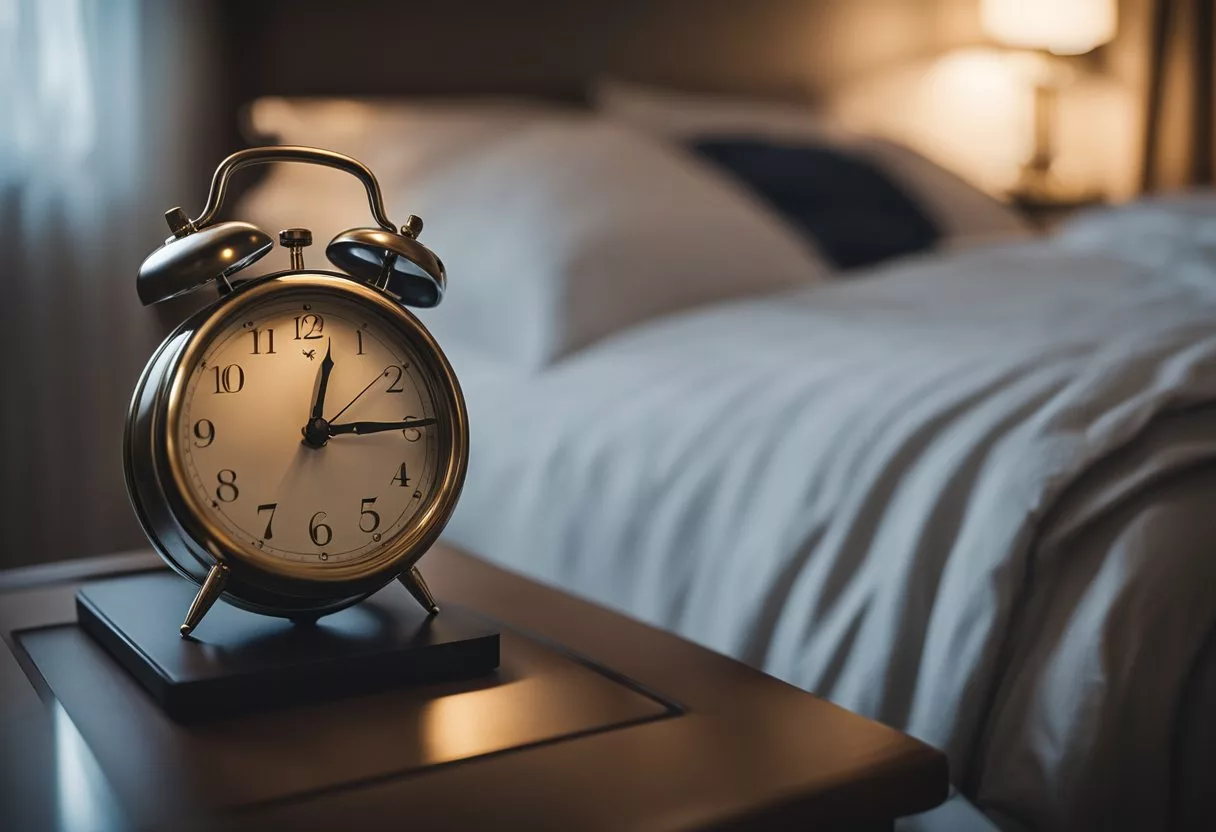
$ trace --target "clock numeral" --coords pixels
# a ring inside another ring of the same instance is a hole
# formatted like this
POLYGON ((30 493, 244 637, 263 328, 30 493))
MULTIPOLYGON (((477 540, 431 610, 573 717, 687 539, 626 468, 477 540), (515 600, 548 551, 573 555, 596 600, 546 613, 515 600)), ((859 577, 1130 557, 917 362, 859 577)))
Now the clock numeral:
POLYGON ((235 483, 237 476, 236 472, 231 469, 221 469, 217 475, 217 480, 219 484, 216 489, 216 496, 219 501, 224 502, 233 502, 239 497, 239 490, 235 483))
POLYGON ((277 503, 263 504, 257 507, 257 513, 260 514, 265 511, 269 511, 270 513, 263 535, 263 540, 269 540, 273 538, 272 525, 275 513, 277 509, 277 503))
POLYGON ((327 513, 323 511, 318 511, 311 517, 309 525, 309 531, 310 537, 313 543, 318 546, 324 546, 329 544, 332 540, 333 532, 330 526, 320 521, 326 517, 327 513))
POLYGON ((193 425, 193 434, 196 440, 194 444, 196 448, 205 448, 211 445, 215 437, 215 431, 213 423, 207 419, 201 419, 193 425))
POLYGON ((295 335, 294 340, 316 340, 322 338, 324 323, 323 317, 317 314, 309 314, 295 317, 295 335))
POLYGON ((369 506, 374 505, 377 498, 363 498, 361 504, 360 521, 359 525, 360 529, 366 533, 370 533, 374 532, 378 529, 381 519, 379 513, 369 508, 369 506), (370 520, 370 527, 365 525, 365 520, 370 520))
POLYGON ((396 485, 400 487, 405 487, 409 485, 411 481, 408 477, 406 463, 402 462, 400 465, 399 472, 390 482, 391 485, 396 485))
POLYGON ((362 330, 356 330, 358 345, 357 355, 364 355, 363 335, 362 330))
POLYGON ((276 354, 274 347, 274 331, 272 327, 265 330, 255 328, 250 331, 253 341, 252 355, 261 355, 260 349, 262 340, 261 337, 263 331, 266 337, 266 350, 265 355, 276 354))
MULTIPOLYGON (((405 437, 405 442, 416 442, 422 438, 422 430, 419 428, 407 428, 401 432, 401 435, 405 437)), ((403 421, 410 421, 419 417, 412 415, 402 417, 403 421)))
POLYGON ((237 364, 232 364, 222 368, 216 366, 212 368, 215 375, 215 393, 236 393, 242 391, 245 381, 245 375, 243 369, 237 364))
POLYGON ((405 393, 405 388, 401 384, 404 372, 408 365, 389 365, 384 372, 385 377, 389 377, 390 375, 395 373, 395 378, 386 391, 388 393, 405 393))

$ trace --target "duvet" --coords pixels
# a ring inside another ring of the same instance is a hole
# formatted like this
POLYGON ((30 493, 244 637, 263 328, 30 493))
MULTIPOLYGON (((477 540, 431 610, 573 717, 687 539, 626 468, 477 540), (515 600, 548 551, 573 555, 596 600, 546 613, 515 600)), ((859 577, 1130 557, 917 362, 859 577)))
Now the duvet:
POLYGON ((1008 829, 1161 828, 1181 773, 1173 757, 1184 689, 1216 620, 1216 284, 1216 205, 1198 198, 1138 206, 1081 220, 1054 239, 927 256, 800 290, 672 316, 619 334, 534 375, 515 375, 486 356, 451 350, 469 402, 473 444, 467 486, 447 537, 475 553, 725 652, 851 709, 899 727, 947 751, 957 788, 999 825, 1008 829))

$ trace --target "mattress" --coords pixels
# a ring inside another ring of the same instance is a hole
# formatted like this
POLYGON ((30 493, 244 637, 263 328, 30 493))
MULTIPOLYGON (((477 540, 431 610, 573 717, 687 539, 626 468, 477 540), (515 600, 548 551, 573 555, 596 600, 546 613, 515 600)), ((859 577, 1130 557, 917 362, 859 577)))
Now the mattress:
POLYGON ((469 400, 472 446, 468 483, 447 537, 481 556, 696 640, 947 750, 960 792, 1005 828, 1147 828, 1171 813, 1175 730, 1204 645, 1216 622, 1216 561, 1205 548, 1216 447, 1216 261, 1211 204, 1158 205, 1078 226, 1056 240, 921 257, 851 279, 679 315, 631 329, 538 373, 516 373, 483 356, 448 345, 469 400))

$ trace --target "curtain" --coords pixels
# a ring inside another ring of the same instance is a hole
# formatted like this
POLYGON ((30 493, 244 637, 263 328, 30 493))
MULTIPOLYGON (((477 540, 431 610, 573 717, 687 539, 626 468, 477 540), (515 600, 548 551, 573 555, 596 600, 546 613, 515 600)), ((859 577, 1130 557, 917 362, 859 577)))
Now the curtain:
POLYGON ((1150 37, 1149 72, 1142 184, 1146 191, 1214 183, 1213 84, 1216 68, 1213 59, 1216 30, 1214 26, 1214 0, 1154 0, 1150 37))
POLYGON ((121 441, 126 409, 137 375, 163 332, 155 315, 138 305, 133 279, 140 262, 166 235, 161 213, 183 199, 181 184, 190 118, 180 92, 196 70, 172 66, 173 61, 191 60, 188 33, 201 27, 186 4, 131 0, 0 0, 0 281, 0 568, 145 545, 126 497, 121 464, 121 441))

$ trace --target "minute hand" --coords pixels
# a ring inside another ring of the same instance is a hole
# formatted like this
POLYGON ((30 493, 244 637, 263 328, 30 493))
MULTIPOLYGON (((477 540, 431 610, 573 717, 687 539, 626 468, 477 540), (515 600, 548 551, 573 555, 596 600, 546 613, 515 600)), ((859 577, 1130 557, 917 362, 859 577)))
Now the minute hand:
POLYGON ((390 422, 362 421, 343 424, 330 424, 328 430, 330 437, 345 434, 352 434, 361 435, 387 431, 427 427, 437 423, 437 419, 433 418, 390 422))

